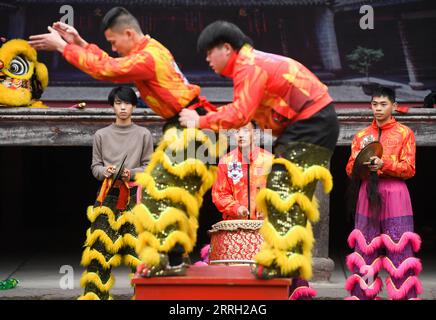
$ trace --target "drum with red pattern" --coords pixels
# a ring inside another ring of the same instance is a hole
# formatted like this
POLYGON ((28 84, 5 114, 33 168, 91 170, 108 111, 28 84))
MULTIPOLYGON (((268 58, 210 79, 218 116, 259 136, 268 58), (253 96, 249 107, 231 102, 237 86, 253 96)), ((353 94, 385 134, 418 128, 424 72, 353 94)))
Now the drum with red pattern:
POLYGON ((214 224, 209 232, 211 238, 209 260, 209 264, 228 263, 254 263, 254 257, 259 251, 264 238, 258 233, 264 221, 260 220, 225 220, 214 224))

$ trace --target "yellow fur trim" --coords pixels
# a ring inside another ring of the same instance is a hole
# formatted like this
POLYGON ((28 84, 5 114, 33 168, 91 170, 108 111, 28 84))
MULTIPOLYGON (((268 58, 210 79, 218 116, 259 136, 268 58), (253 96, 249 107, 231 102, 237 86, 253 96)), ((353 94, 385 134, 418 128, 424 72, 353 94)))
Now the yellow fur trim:
POLYGON ((107 282, 103 284, 102 280, 101 279, 98 275, 97 273, 85 271, 82 276, 80 282, 81 287, 85 287, 87 283, 92 283, 102 292, 108 292, 113 286, 115 282, 115 277, 111 273, 110 277, 107 282))
POLYGON ((149 246, 156 249, 160 252, 168 252, 173 248, 176 243, 179 243, 188 253, 192 251, 194 245, 189 237, 186 233, 179 231, 174 231, 169 234, 165 239, 162 245, 159 240, 156 236, 149 232, 145 231, 138 236, 137 251, 142 252, 145 247, 149 246))
POLYGON ((118 220, 114 221, 110 221, 110 225, 112 229, 117 231, 124 225, 128 223, 133 225, 135 228, 136 220, 135 216, 132 211, 125 211, 119 216, 118 220))
POLYGON ((158 252, 155 248, 151 247, 145 247, 139 251, 139 247, 137 250, 138 256, 139 254, 140 259, 145 265, 150 266, 154 266, 159 264, 160 262, 160 257, 158 252))
POLYGON ((84 295, 80 296, 77 300, 101 300, 98 295, 93 292, 89 292, 84 295))
POLYGON ((280 236, 269 222, 267 220, 259 231, 264 237, 266 241, 262 244, 261 249, 254 259, 255 259, 256 263, 269 267, 274 263, 279 267, 282 274, 289 274, 298 270, 302 278, 307 280, 312 277, 312 264, 311 266, 312 256, 311 252, 314 241, 312 227, 309 221, 307 223, 306 228, 299 226, 295 226, 283 237, 280 236), (295 253, 288 257, 288 252, 297 244, 302 241, 302 254, 295 253))
POLYGON ((97 240, 97 239, 101 241, 105 246, 106 250, 110 253, 114 254, 118 252, 123 245, 123 237, 119 236, 114 243, 110 238, 103 230, 99 229, 95 230, 91 234, 91 230, 90 227, 87 231, 87 238, 85 242, 85 246, 91 247, 97 240))
POLYGON ((198 217, 199 211, 199 207, 196 198, 187 191, 182 188, 174 187, 169 187, 165 189, 160 191, 155 187, 155 183, 152 177, 145 173, 138 173, 136 176, 136 182, 146 189, 150 196, 157 200, 161 200, 168 199, 172 201, 178 203, 182 203, 186 208, 188 216, 198 217))
POLYGON ((133 210, 134 213, 137 220, 137 224, 136 229, 138 234, 147 231, 155 234, 164 231, 169 225, 177 225, 177 229, 183 232, 187 233, 192 242, 195 243, 196 241, 198 225, 198 221, 196 217, 192 217, 187 218, 185 213, 180 209, 169 207, 163 211, 156 221, 146 206, 142 204, 138 204, 133 210))
POLYGON ((285 166, 290 176, 291 181, 293 186, 303 188, 308 184, 316 180, 322 181, 324 186, 324 192, 329 193, 333 186, 333 180, 330 172, 327 168, 317 165, 313 165, 303 171, 302 169, 290 161, 286 159, 282 158, 275 158, 271 164, 280 164, 285 166))
POLYGON ((187 148, 190 142, 194 141, 198 141, 204 144, 208 151, 211 157, 217 158, 221 156, 227 149, 227 137, 217 137, 219 138, 217 143, 213 143, 207 135, 200 130, 195 128, 190 128, 181 130, 174 127, 167 130, 162 138, 160 145, 157 150, 163 150, 168 149, 168 150, 177 152, 182 151, 187 148))
POLYGON ((98 207, 88 206, 87 213, 88 220, 92 223, 94 222, 99 215, 105 214, 107 217, 109 221, 115 221, 115 216, 112 210, 108 207, 104 206, 98 207))
POLYGON ((256 255, 254 259, 256 262, 267 267, 271 266, 275 259, 275 257, 272 251, 265 248, 263 250, 261 249, 256 255))
POLYGON ((267 202, 269 202, 278 210, 285 215, 289 209, 290 210, 293 205, 297 204, 302 210, 310 221, 315 222, 319 220, 319 212, 317 208, 312 201, 310 201, 308 197, 302 193, 298 192, 294 193, 289 197, 283 200, 280 197, 278 193, 270 189, 262 189, 258 194, 256 198, 256 203, 259 210, 261 212, 267 217, 268 215, 267 202))
POLYGON ((137 220, 138 226, 138 231, 141 232, 146 230, 153 233, 158 233, 164 230, 169 226, 174 224, 178 224, 179 229, 186 232, 189 230, 188 219, 185 213, 181 210, 173 207, 169 207, 162 212, 158 219, 154 219, 148 208, 142 204, 138 204, 133 210, 137 220))
POLYGON ((17 107, 26 106, 30 103, 31 99, 31 93, 30 91, 26 89, 20 88, 13 90, 9 89, 4 86, 0 84, 0 105, 3 105, 7 107, 17 107))
POLYGON ((137 242, 138 241, 136 237, 134 235, 127 233, 128 234, 124 234, 123 239, 123 246, 126 247, 130 247, 134 249, 136 248, 137 242))
POLYGON ((164 169, 168 171, 171 174, 183 179, 187 176, 194 174, 198 176, 202 179, 202 183, 198 191, 196 192, 195 197, 197 198, 197 202, 201 204, 202 200, 203 200, 202 196, 212 185, 214 181, 214 175, 208 170, 206 166, 201 160, 195 159, 189 159, 184 161, 179 164, 172 164, 169 157, 162 151, 156 151, 154 155, 162 165, 164 169))
POLYGON ((276 262, 279 266, 282 273, 284 274, 288 274, 295 271, 299 270, 299 276, 305 280, 309 280, 312 276, 312 272, 311 257, 307 257, 303 255, 299 254, 293 254, 289 257, 287 257, 285 252, 278 252, 276 256, 276 262))
POLYGON ((302 243, 303 249, 305 251, 309 251, 313 248, 314 239, 310 225, 309 223, 306 228, 302 226, 298 225, 294 226, 283 236, 278 233, 269 221, 264 221, 264 223, 260 230, 260 234, 264 237, 265 241, 272 247, 282 250, 288 250, 294 248, 298 243, 302 243))
POLYGON ((124 265, 136 268, 141 262, 138 258, 132 255, 128 254, 123 256, 123 263, 124 265))
POLYGON ((90 222, 93 223, 99 215, 106 215, 108 219, 108 223, 113 230, 118 231, 124 224, 129 223, 135 226, 136 220, 134 214, 130 211, 124 211, 116 221, 115 216, 113 212, 110 208, 105 206, 97 207, 89 206, 87 212, 87 216, 90 222))
POLYGON ((102 268, 108 269, 112 267, 116 267, 120 265, 121 263, 121 256, 117 254, 112 257, 107 261, 102 253, 94 249, 86 248, 85 248, 84 252, 83 252, 81 261, 81 265, 86 267, 90 264, 92 260, 96 260, 104 267, 102 268))
POLYGON ((30 105, 27 107, 32 108, 47 108, 49 107, 42 102, 40 101, 32 101, 30 105))
POLYGON ((37 78, 41 83, 42 88, 45 89, 48 85, 48 70, 44 63, 35 62, 35 70, 37 77, 37 78))
POLYGON ((299 271, 299 277, 308 280, 312 277, 311 255, 307 256, 300 254, 294 253, 289 258, 286 254, 286 251, 282 251, 273 249, 271 250, 260 251, 255 257, 255 260, 257 264, 263 265, 269 268, 274 262, 278 266, 282 274, 287 275, 294 272, 299 271))

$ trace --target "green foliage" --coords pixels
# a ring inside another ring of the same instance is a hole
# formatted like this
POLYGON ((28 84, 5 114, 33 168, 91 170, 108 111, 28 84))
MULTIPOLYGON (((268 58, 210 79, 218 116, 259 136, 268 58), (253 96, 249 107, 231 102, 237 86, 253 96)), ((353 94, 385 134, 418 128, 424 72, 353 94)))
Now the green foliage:
POLYGON ((350 68, 360 73, 365 75, 367 79, 367 82, 369 82, 369 70, 373 64, 379 61, 383 58, 384 54, 382 49, 372 49, 359 46, 358 47, 351 52, 351 53, 346 56, 348 61, 350 62, 349 65, 350 68))

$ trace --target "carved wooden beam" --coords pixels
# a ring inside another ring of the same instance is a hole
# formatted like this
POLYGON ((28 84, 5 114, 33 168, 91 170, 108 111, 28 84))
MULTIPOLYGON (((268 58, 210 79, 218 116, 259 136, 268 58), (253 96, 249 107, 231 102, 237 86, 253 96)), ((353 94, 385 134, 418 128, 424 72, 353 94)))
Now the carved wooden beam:
MULTIPOLYGON (((0 146, 91 146, 95 131, 113 122, 115 118, 112 109, 108 108, 71 109, 65 108, 31 109, 23 108, 0 108, 0 146)), ((397 120, 409 126, 415 133, 418 146, 436 146, 436 109, 429 109, 413 108, 406 114, 395 114, 397 120)), ((337 112, 341 127, 337 146, 345 146, 350 145, 352 139, 356 132, 368 125, 372 120, 371 110, 365 109, 342 109, 338 108, 337 112)), ((136 109, 133 116, 134 123, 147 127, 151 132, 156 144, 162 135, 162 127, 165 121, 148 109, 136 109)))

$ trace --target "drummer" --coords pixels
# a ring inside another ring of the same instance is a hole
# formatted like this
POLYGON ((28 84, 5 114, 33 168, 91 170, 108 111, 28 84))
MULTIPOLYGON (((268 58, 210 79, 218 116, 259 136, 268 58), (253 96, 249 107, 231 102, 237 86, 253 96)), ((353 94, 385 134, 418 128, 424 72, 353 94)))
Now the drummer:
POLYGON ((254 134, 255 126, 255 122, 248 122, 247 124, 235 131, 235 139, 237 147, 230 152, 224 155, 219 161, 216 181, 212 189, 212 199, 217 208, 223 214, 223 220, 242 219, 250 219, 254 220, 264 218, 256 209, 255 201, 258 191, 265 187, 268 167, 270 168, 273 157, 271 153, 261 148, 255 144, 254 134))
POLYGON ((355 228, 348 238, 349 244, 353 246, 356 251, 347 257, 347 264, 353 274, 347 281, 346 288, 351 294, 351 299, 375 299, 383 284, 377 274, 383 266, 389 274, 386 283, 388 296, 392 299, 415 299, 422 289, 417 276, 421 269, 421 263, 414 255, 413 251, 417 251, 421 241, 419 236, 413 230, 413 215, 410 197, 405 181, 415 175, 415 153, 416 149, 414 133, 410 128, 396 121, 392 114, 397 105, 394 91, 386 87, 379 87, 372 94, 371 106, 374 117, 372 124, 356 134, 352 142, 352 150, 346 169, 348 176, 352 176, 354 165, 359 165, 360 161, 355 161, 361 149, 371 142, 376 141, 380 142, 383 148, 382 156, 372 156, 360 165, 368 166, 370 171, 376 172, 379 178, 377 187, 381 204, 378 210, 374 210, 370 204, 375 196, 367 194, 368 179, 363 180, 360 187, 355 213, 355 228))

